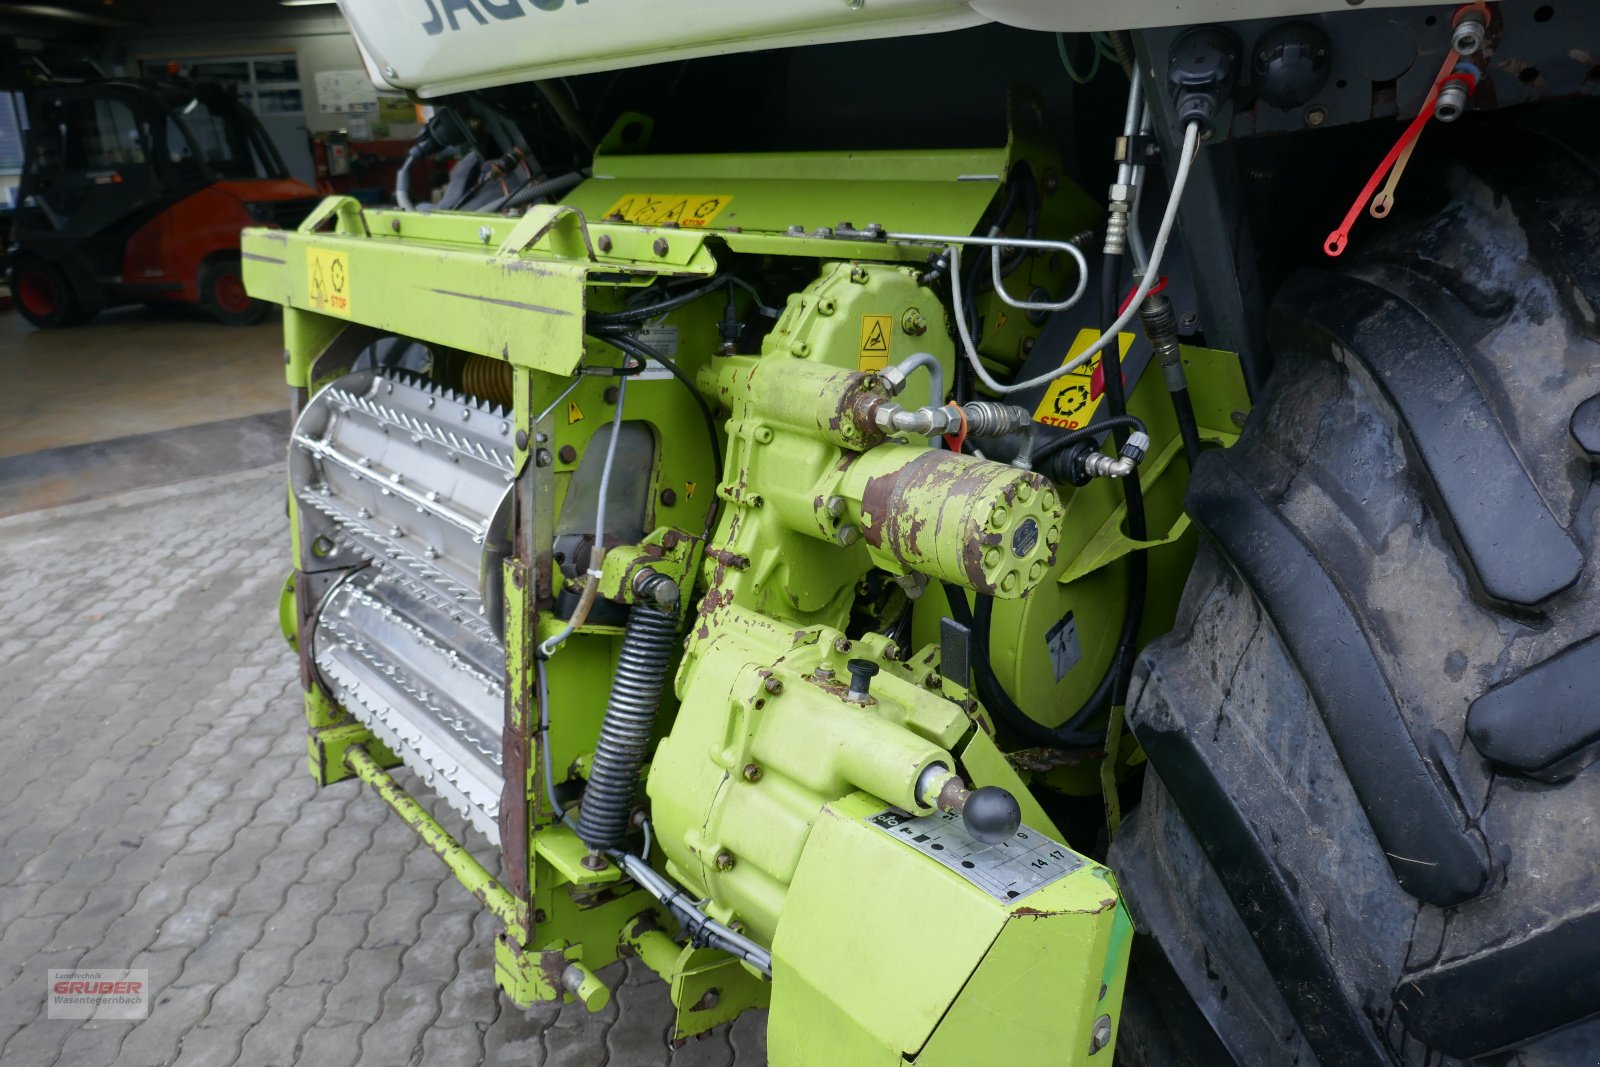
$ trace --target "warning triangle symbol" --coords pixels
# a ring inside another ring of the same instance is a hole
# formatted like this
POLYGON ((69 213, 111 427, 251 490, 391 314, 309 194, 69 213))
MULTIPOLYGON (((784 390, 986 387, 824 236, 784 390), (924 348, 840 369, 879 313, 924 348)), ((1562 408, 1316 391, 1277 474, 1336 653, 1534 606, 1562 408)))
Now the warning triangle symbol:
POLYGON ((888 344, 884 329, 881 322, 874 322, 862 347, 863 352, 888 351, 888 344))

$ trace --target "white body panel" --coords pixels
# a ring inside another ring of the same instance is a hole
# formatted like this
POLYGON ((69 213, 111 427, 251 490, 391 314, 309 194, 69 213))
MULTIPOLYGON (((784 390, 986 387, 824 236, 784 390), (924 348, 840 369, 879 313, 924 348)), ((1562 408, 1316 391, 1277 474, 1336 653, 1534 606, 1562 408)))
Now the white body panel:
MULTIPOLYGON (((1002 0, 548 0, 338 0, 378 81, 428 97, 478 88, 727 53, 948 31, 993 21, 1029 29, 1073 32, 1124 29, 1349 10, 1346 0, 1002 0)), ((1432 0, 1376 0, 1367 7, 1416 6, 1432 0)))

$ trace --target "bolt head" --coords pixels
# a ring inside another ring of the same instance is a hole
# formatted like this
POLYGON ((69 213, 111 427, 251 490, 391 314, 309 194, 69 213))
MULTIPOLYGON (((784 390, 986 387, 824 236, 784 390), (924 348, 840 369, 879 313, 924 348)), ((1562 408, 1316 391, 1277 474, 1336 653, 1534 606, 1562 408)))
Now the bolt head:
POLYGON ((598 251, 607 253, 612 250, 613 244, 612 238, 608 235, 603 234, 598 237, 597 244, 598 251))
POLYGON ((758 765, 752 762, 745 765, 742 772, 744 779, 750 782, 758 781, 762 775, 762 770, 758 765))
POLYGON ((668 254, 669 248, 669 244, 666 238, 662 237, 658 237, 652 244, 652 250, 656 256, 664 256, 668 254))
POLYGON ((774 695, 778 695, 782 693, 784 689, 783 681, 775 677, 770 677, 765 680, 764 688, 767 693, 774 695))
POLYGON ((659 500, 662 506, 671 507, 675 505, 677 501, 677 496, 675 491, 671 488, 667 488, 662 490, 659 496, 659 500))
POLYGON ((520 429, 516 431, 515 440, 515 445, 520 450, 526 450, 528 443, 528 436, 525 430, 520 429))
POLYGON ((395 68, 389 65, 385 65, 382 69, 382 73, 386 79, 393 79, 396 75, 395 68))
POLYGON ((1312 105, 1305 110, 1304 115, 1304 120, 1307 125, 1315 127, 1324 124, 1327 118, 1327 112, 1326 108, 1320 105, 1312 105))
POLYGON ((478 235, 482 242, 487 243, 492 237, 492 229, 486 225, 479 228, 478 235))
POLYGON ((1112 1025, 1109 1015, 1103 1015, 1096 1019, 1092 1029, 1089 1050, 1091 1055, 1105 1048, 1110 1042, 1112 1034, 1112 1025))
POLYGON ((735 866, 736 860, 732 853, 725 849, 718 852, 715 858, 715 865, 719 871, 726 871, 730 870, 735 866))
POLYGON ((561 446, 558 452, 558 457, 560 461, 566 464, 574 463, 577 459, 577 452, 573 445, 568 444, 561 446))
POLYGON ((833 645, 835 650, 841 654, 848 653, 853 647, 851 641, 847 638, 841 635, 834 640, 833 645))
POLYGON ((835 536, 835 540, 839 545, 847 547, 857 542, 860 536, 860 529, 852 524, 847 524, 840 527, 835 536))
POLYGON ((553 458, 549 450, 541 448, 537 450, 535 457, 536 466, 542 468, 550 466, 553 458))

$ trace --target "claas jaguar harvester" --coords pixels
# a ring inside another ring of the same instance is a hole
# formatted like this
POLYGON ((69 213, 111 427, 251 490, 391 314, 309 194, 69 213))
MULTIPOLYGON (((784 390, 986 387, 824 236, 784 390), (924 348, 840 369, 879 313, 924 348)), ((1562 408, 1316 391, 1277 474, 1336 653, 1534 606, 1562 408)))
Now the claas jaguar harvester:
POLYGON ((280 612, 301 668, 311 773, 324 787, 354 777, 377 791, 497 919, 495 980, 513 1003, 606 1005, 621 956, 669 984, 679 1044, 763 1008, 773 1064, 1589 1064, 1600 1051, 1600 905, 1597 857, 1600 600, 1593 585, 1600 391, 1596 360, 1600 12, 1585 4, 1079 0, 340 0, 374 78, 431 108, 386 210, 334 196, 295 230, 249 230, 242 251, 249 293, 282 306, 295 420, 288 465, 294 560, 280 612))

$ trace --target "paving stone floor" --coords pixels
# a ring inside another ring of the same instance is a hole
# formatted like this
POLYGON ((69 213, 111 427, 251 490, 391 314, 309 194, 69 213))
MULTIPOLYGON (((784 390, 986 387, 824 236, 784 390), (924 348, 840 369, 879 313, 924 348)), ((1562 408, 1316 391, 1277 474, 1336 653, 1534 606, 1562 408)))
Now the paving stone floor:
MULTIPOLYGON (((280 470, 267 469, 200 480, 0 520, 0 1038, 0 1064, 318 1067, 427 1065, 763 1065, 763 1019, 754 1015, 673 1053, 663 1041, 672 1013, 663 986, 631 960, 602 972, 618 993, 606 1010, 592 1016, 577 1005, 524 1012, 500 1000, 492 976, 493 923, 375 795, 353 781, 318 792, 307 775, 294 661, 276 629, 276 598, 285 574, 287 538, 280 470), (149 1018, 139 1022, 50 1020, 45 1013, 46 970, 72 967, 147 968, 153 989, 149 1018)), ((468 832, 442 805, 435 812, 459 836, 468 832)))

